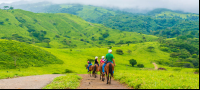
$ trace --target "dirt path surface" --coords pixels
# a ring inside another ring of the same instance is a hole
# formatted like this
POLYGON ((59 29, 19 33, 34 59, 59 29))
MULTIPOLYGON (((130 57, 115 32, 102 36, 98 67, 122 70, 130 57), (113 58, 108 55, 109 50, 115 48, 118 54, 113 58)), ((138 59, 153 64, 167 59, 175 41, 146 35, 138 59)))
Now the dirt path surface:
POLYGON ((104 82, 100 80, 100 76, 98 74, 97 78, 91 77, 87 74, 83 74, 78 76, 81 76, 83 78, 81 82, 79 87, 76 89, 132 89, 130 88, 125 85, 123 85, 118 82, 114 80, 113 81, 113 77, 111 80, 111 84, 109 84, 111 85, 107 84, 107 78, 104 82))
POLYGON ((8 79, 0 79, 0 89, 41 89, 45 86, 53 81, 53 79, 59 76, 62 76, 62 74, 55 74, 51 75, 43 75, 31 76, 23 77, 8 79))
POLYGON ((156 71, 158 68, 156 63, 153 63, 153 64, 155 68, 156 71))

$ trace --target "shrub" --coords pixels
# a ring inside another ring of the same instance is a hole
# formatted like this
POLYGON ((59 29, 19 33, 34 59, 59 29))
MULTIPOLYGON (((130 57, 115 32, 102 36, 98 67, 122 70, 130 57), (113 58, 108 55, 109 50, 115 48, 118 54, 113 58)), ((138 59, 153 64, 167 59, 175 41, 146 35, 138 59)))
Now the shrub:
POLYGON ((0 25, 3 25, 5 23, 2 21, 0 21, 0 25))
POLYGON ((193 72, 198 73, 199 73, 199 69, 197 69, 193 72))
POLYGON ((104 38, 103 37, 99 37, 99 40, 104 40, 104 38))
POLYGON ((147 48, 151 53, 152 51, 152 50, 156 49, 152 46, 150 46, 147 48))
POLYGON ((199 56, 197 54, 193 54, 192 57, 193 58, 197 58, 199 56))
POLYGON ((162 47, 159 49, 166 52, 170 52, 169 48, 167 47, 162 47))
POLYGON ((134 65, 138 64, 137 63, 137 61, 133 59, 132 59, 128 61, 130 62, 129 63, 134 67, 134 65))
POLYGON ((138 64, 137 67, 142 68, 145 66, 142 64, 138 64))
POLYGON ((121 49, 117 49, 116 52, 116 54, 123 55, 124 54, 122 50, 121 49))
POLYGON ((108 33, 104 33, 102 36, 105 38, 106 38, 110 35, 108 33))
POLYGON ((56 38, 60 38, 60 36, 59 35, 55 35, 56 38))
POLYGON ((73 73, 73 71, 68 69, 67 70, 66 68, 64 73, 73 73))

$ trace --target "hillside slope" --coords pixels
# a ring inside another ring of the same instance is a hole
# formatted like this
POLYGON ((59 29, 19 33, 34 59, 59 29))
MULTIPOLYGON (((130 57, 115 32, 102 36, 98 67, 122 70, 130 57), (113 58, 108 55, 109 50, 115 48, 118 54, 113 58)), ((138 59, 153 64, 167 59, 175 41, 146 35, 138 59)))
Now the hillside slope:
POLYGON ((51 13, 52 14, 46 13, 35 13, 18 9, 14 10, 0 10, 1 15, 0 16, 0 23, 1 21, 0 28, 0 37, 3 39, 11 39, 34 44, 45 47, 60 48, 69 48, 78 47, 82 48, 89 47, 98 47, 112 45, 119 44, 132 43, 136 43, 146 41, 151 41, 157 39, 157 37, 156 36, 148 35, 141 34, 133 32, 123 32, 119 30, 108 28, 100 24, 94 24, 87 22, 79 17, 75 15, 68 14, 62 13, 55 13, 57 14, 51 13))
POLYGON ((23 43, 16 41, 4 40, 0 39, 0 69, 13 69, 20 68, 35 67, 39 67, 44 66, 50 64, 63 64, 63 61, 60 60, 56 57, 50 53, 46 51, 36 47, 30 45, 25 43, 23 43))
POLYGON ((79 16, 85 20, 93 23, 97 23, 102 24, 113 29, 118 29, 124 31, 135 32, 154 35, 158 36, 162 36, 170 38, 179 36, 180 35, 191 35, 198 38, 199 36, 199 14, 191 13, 187 13, 180 11, 174 11, 169 9, 163 8, 158 8, 148 12, 145 13, 147 14, 130 13, 125 11, 114 8, 99 7, 90 5, 72 4, 51 4, 43 2, 44 3, 38 3, 32 4, 28 6, 25 4, 20 6, 20 10, 21 9, 39 13, 43 12, 44 13, 68 13, 79 16), (23 6, 27 8, 22 8, 23 6))

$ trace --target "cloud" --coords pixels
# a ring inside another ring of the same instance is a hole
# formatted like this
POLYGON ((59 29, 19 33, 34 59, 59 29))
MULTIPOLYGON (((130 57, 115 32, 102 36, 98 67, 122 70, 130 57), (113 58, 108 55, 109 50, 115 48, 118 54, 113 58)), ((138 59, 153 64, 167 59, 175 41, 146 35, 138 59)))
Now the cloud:
MULTIPOLYGON (((152 10, 156 8, 166 8, 174 10, 181 10, 186 12, 199 13, 199 0, 25 0, 23 1, 39 2, 44 1, 48 1, 59 4, 68 3, 78 3, 88 5, 103 6, 114 7, 118 7, 122 9, 125 8, 135 8, 143 10, 148 9, 148 10, 152 10)), ((5 2, 9 2, 20 1, 18 0, 0 0, 0 3, 5 2)))

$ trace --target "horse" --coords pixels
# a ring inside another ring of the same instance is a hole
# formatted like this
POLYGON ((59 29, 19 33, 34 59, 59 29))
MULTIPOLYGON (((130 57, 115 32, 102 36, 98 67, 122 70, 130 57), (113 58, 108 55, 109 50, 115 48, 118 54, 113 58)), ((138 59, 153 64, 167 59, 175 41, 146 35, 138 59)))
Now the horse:
MULTIPOLYGON (((93 67, 95 66, 91 65, 89 68, 89 74, 91 78, 91 71, 93 71, 93 67)), ((86 70, 88 66, 89 65, 86 65, 86 70)))
POLYGON ((98 64, 94 64, 96 65, 93 65, 93 73, 92 73, 95 78, 96 78, 96 75, 99 70, 98 68, 98 64))
POLYGON ((103 76, 102 67, 104 63, 100 63, 100 69, 99 67, 100 75, 100 81, 102 76, 102 82, 103 80, 103 76))
MULTIPOLYGON (((104 69, 105 69, 105 73, 107 77, 107 84, 111 84, 111 77, 115 77, 113 75, 114 68, 114 64, 110 62, 108 63, 107 63, 104 69), (109 79, 109 74, 111 74, 110 77, 110 82, 109 79)), ((104 82, 105 79, 103 74, 103 78, 102 78, 104 82)))

